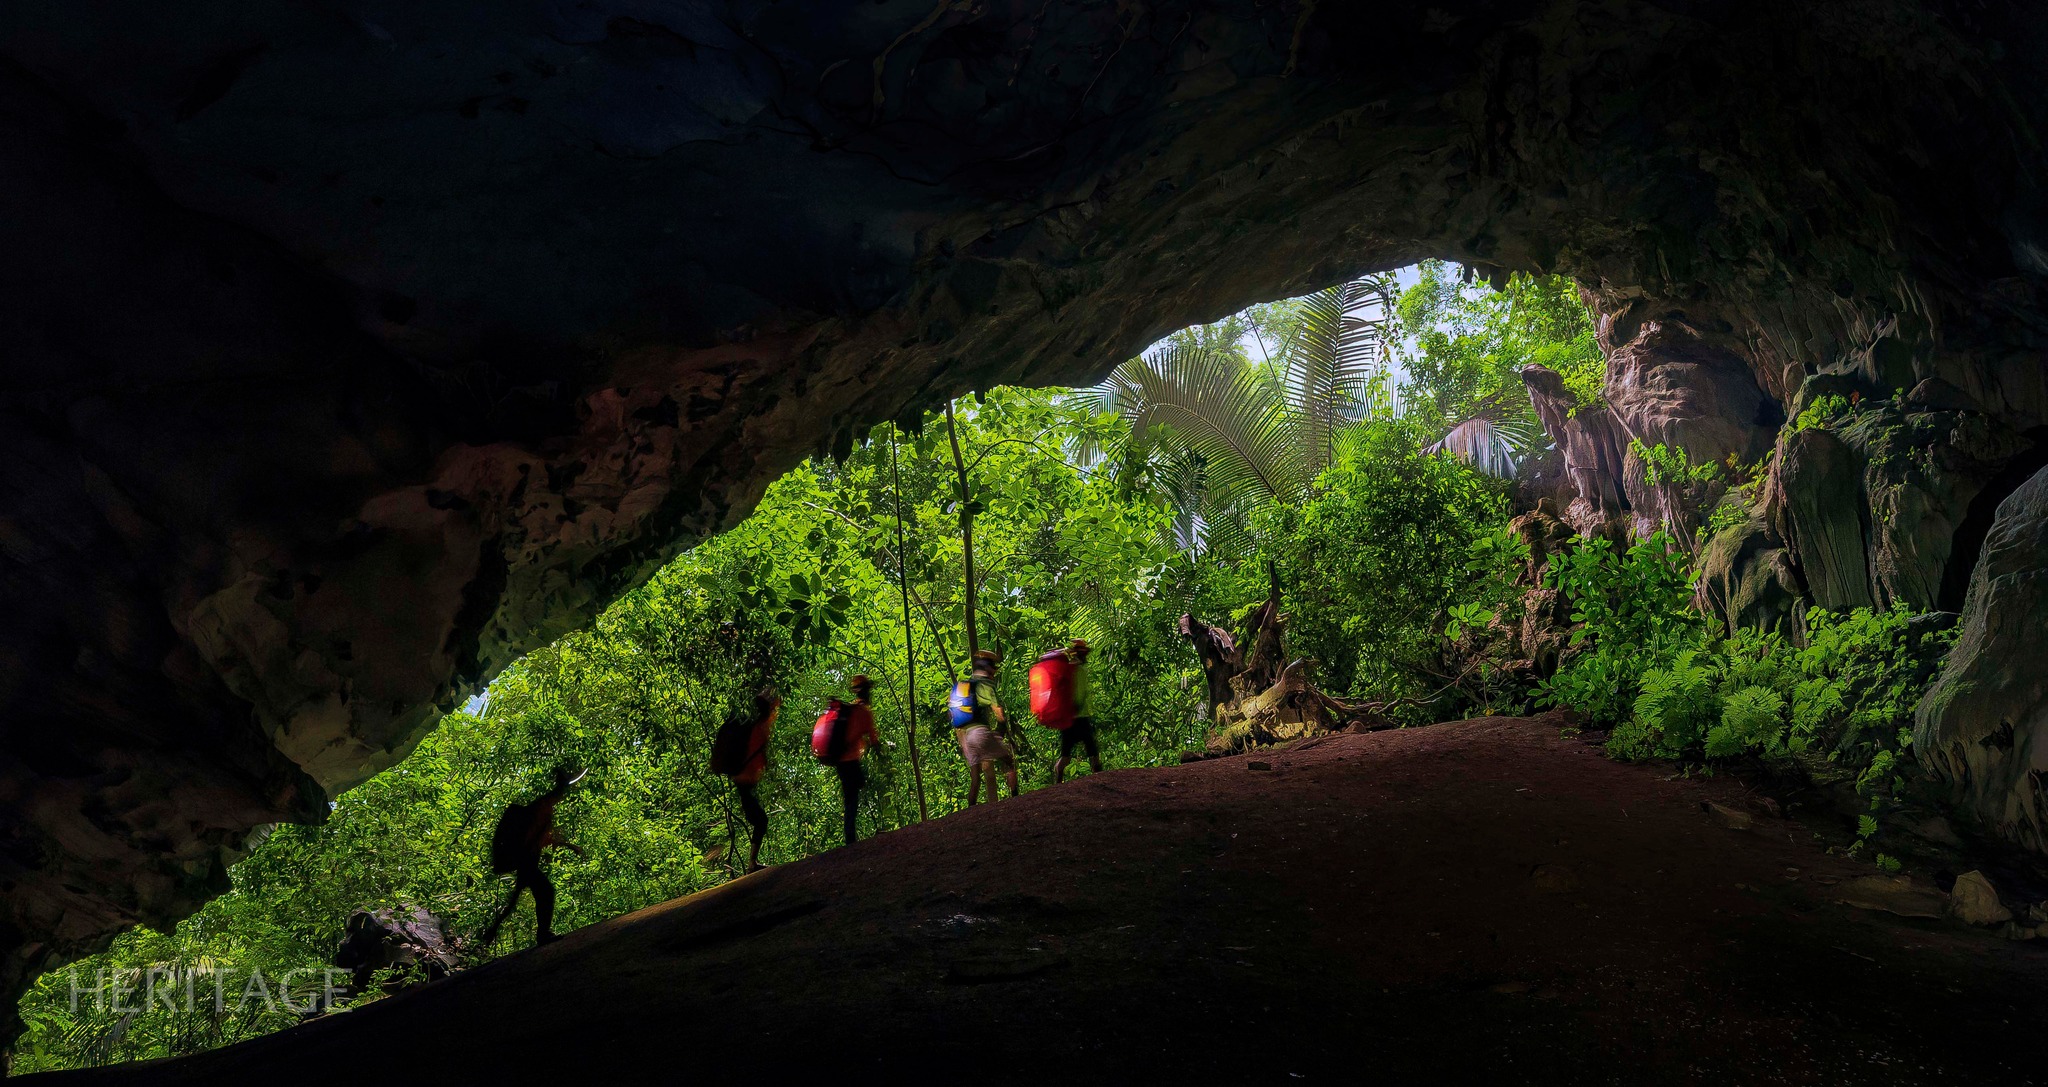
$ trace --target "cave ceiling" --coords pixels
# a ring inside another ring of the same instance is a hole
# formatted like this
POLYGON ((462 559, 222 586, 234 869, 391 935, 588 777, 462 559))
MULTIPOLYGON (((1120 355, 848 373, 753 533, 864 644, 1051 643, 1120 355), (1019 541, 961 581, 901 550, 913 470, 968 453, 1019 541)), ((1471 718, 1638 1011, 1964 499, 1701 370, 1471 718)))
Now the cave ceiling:
MULTIPOLYGON (((1602 314, 1604 344, 1645 358, 1680 340, 1689 365, 1743 387, 1690 400, 1646 377, 1633 402, 1792 405, 1808 376, 1829 369, 1889 388, 1936 377, 2015 431, 2048 423, 2040 344, 2048 228, 2039 133, 2048 27, 2027 3, 1443 0, 1433 3, 884 0, 880 2, 158 3, 15 0, 0 10, 0 297, 6 300, 0 415, 0 913, 9 986, 138 922, 166 923, 215 894, 251 827, 319 817, 333 795, 402 757, 435 718, 525 651, 575 628, 691 543, 736 522, 780 472, 972 388, 1088 382, 1170 329, 1421 257, 1577 276, 1602 314)), ((1749 434, 1676 419, 1671 432, 1749 434)))

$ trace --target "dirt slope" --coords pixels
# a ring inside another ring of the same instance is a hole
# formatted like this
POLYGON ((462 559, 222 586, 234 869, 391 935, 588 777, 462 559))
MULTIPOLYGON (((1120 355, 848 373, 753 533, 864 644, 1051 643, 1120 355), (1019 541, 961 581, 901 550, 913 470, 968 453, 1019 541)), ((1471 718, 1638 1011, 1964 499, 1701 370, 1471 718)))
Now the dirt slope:
POLYGON ((1701 813, 1702 799, 1740 804, 1736 782, 1666 780, 1667 770, 1619 765, 1542 720, 1486 719, 1411 731, 1327 738, 1291 751, 1093 777, 898 832, 615 920, 423 991, 200 1058, 64 1079, 91 1083, 504 1083, 781 1082, 826 1074, 841 1082, 1064 1082, 2035 1083, 2044 1077, 2027 1041, 2048 1011, 2048 954, 1936 921, 1908 921, 1831 904, 1838 887, 1869 870, 1827 856, 1797 823, 1733 832, 1701 813))

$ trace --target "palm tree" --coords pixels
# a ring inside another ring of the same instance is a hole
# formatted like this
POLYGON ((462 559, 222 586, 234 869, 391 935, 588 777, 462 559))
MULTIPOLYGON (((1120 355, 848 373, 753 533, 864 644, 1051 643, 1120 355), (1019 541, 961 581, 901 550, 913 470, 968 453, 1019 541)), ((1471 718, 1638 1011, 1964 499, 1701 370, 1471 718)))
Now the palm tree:
POLYGON ((1111 452, 1125 470, 1142 469, 1176 506, 1175 541, 1191 551, 1239 536, 1246 513, 1261 504, 1297 502, 1306 496, 1335 456, 1339 432, 1362 419, 1390 414, 1393 407, 1385 385, 1396 281, 1390 273, 1339 284, 1294 301, 1286 315, 1277 350, 1256 365, 1247 358, 1241 341, 1180 334, 1118 367, 1104 383, 1084 394, 1096 410, 1118 413, 1129 423, 1130 446, 1111 452))

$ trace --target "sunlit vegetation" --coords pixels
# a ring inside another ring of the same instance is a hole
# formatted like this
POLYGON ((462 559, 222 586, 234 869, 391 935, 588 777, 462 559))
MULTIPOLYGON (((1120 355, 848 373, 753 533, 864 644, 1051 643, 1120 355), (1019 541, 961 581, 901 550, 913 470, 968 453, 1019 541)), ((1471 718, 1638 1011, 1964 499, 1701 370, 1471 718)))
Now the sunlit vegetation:
MULTIPOLYGON (((762 793, 772 820, 763 860, 787 864, 839 844, 839 799, 830 773, 810 756, 810 723, 856 672, 873 677, 881 747, 861 817, 864 836, 959 811, 967 778, 945 718, 945 689, 967 665, 970 522, 976 640, 1005 654, 1001 700, 1021 710, 1029 660, 1076 637, 1090 641, 1104 760, 1111 768, 1168 764, 1204 741, 1203 676, 1176 623, 1183 612, 1230 622, 1265 597, 1269 569, 1287 586, 1290 648, 1314 660, 1326 691, 1382 701, 1405 724, 1559 704, 1615 730, 1614 751, 1625 758, 1837 757, 1865 770, 1874 804, 1886 796, 1904 705, 1931 670, 1900 615, 1812 618, 1812 642, 1719 636, 1694 609, 1688 554, 1660 537, 1625 548, 1583 545, 1552 562, 1541 583, 1564 598, 1577 633, 1555 673, 1524 682, 1486 655, 1489 635, 1519 620, 1527 553, 1510 530, 1509 476, 1547 444, 1517 375, 1526 364, 1548 365, 1585 404, 1600 397, 1602 366, 1588 315, 1569 280, 1516 277, 1503 292, 1460 282, 1454 267, 1432 264, 1270 304, 1170 337, 1091 390, 996 389, 926 416, 916 433, 881 425, 844 462, 810 461, 776 482, 744 524, 689 551, 582 631, 529 655, 494 681, 482 706, 447 716, 407 760, 340 798, 324 826, 280 826, 252 843, 227 892, 169 933, 137 928, 104 952, 42 979, 24 999, 18 1072, 190 1053, 291 1025, 302 1014, 277 1002, 234 1000, 249 972, 312 979, 330 960, 353 910, 403 906, 431 910, 458 944, 473 939, 507 891, 485 858, 494 818, 509 803, 536 795, 555 766, 574 763, 590 774, 561 808, 561 826, 588 856, 555 855, 559 930, 574 929, 719 883, 743 868, 745 832, 730 789, 706 765, 712 733, 765 682, 787 698, 762 793), (160 978, 200 977, 196 1004, 112 992, 156 970, 160 978), (224 970, 237 980, 217 1007, 211 978, 224 970)), ((1027 724, 1016 731, 1026 790, 1049 787, 1054 734, 1027 724)), ((470 962, 527 947, 534 928, 523 908, 492 947, 464 947, 470 962)))

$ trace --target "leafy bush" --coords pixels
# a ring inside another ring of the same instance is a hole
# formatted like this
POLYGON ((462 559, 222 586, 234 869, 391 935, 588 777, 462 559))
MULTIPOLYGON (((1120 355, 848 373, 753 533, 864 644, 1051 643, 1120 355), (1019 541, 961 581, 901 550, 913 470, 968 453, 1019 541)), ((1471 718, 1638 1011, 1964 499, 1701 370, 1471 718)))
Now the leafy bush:
POLYGON ((1793 430, 1800 431, 1817 428, 1826 429, 1851 413, 1852 407, 1848 399, 1840 395, 1826 395, 1818 398, 1801 411, 1793 421, 1793 430))
MULTIPOLYGON (((1290 651, 1317 659, 1325 686, 1336 693, 1375 697, 1431 697, 1446 685, 1442 635, 1457 605, 1460 625, 1482 625, 1507 599, 1515 570, 1527 551, 1506 527, 1507 507, 1499 485, 1451 457, 1422 454, 1421 430, 1398 422, 1378 422, 1350 431, 1312 499, 1300 507, 1275 507, 1264 516, 1258 531, 1291 596, 1288 605, 1290 651)), ((1440 720, 1444 707, 1423 715, 1440 720)))
POLYGON ((1770 688, 1762 686, 1744 686, 1722 701, 1720 721, 1707 735, 1703 749, 1709 757, 1728 757, 1759 748, 1782 749, 1785 743, 1786 698, 1770 688))
POLYGON ((1681 651, 1669 667, 1646 672, 1633 707, 1635 716, 1615 730, 1609 741, 1610 751, 1631 758, 1648 758, 1672 747, 1683 749, 1700 741, 1717 721, 1719 706, 1714 697, 1715 678, 1710 669, 1697 663, 1697 650, 1681 651))
POLYGON ((1911 742, 1911 713, 1954 635, 1950 631, 1914 638, 1911 613, 1902 605, 1887 611, 1857 610, 1841 616, 1816 608, 1807 614, 1807 645, 1797 648, 1778 635, 1747 631, 1675 653, 1670 661, 1645 673, 1632 717, 1610 738, 1610 751, 1622 758, 1722 758, 1751 753, 1779 757, 1813 753, 1859 771, 1858 789, 1878 802, 1894 792, 1903 754, 1911 742))
POLYGON ((1725 479, 1728 474, 1721 464, 1711 461, 1694 464, 1684 447, 1662 444, 1646 445, 1638 439, 1631 439, 1630 448, 1645 465, 1645 482, 1651 486, 1683 487, 1688 485, 1709 483, 1725 479))
POLYGON ((1699 640, 1705 627, 1701 616, 1689 606, 1693 597, 1692 579, 1683 555, 1674 550, 1668 537, 1661 533, 1620 552, 1607 540, 1595 540, 1550 559, 1545 572, 1545 585, 1562 593, 1576 628, 1565 663, 1554 676, 1538 685, 1537 701, 1545 706, 1573 708, 1586 715, 1596 727, 1612 727, 1626 720, 1640 691, 1641 678, 1651 670, 1669 663, 1683 648, 1699 640))

